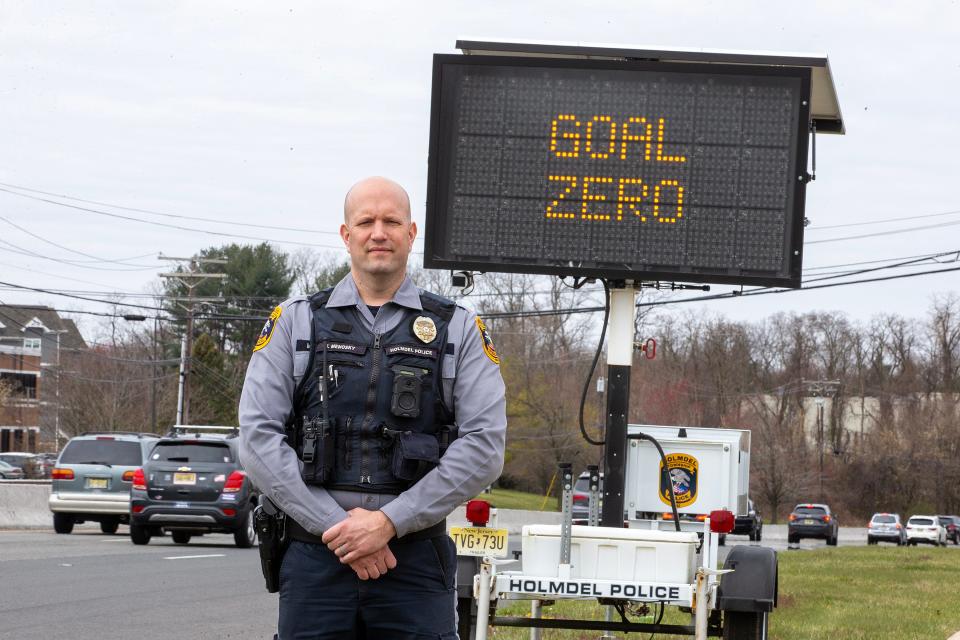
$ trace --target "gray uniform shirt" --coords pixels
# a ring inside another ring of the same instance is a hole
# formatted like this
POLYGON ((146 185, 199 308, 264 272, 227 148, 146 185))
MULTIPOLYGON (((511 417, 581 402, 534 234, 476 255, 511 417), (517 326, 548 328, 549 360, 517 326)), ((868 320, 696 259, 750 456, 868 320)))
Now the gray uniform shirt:
MULTIPOLYGON (((450 445, 439 464, 418 482, 399 496, 327 489, 304 484, 301 475, 301 464, 294 449, 285 442, 284 424, 293 409, 292 402, 295 387, 305 373, 310 352, 296 350, 297 341, 310 341, 312 317, 308 297, 301 296, 284 301, 277 309, 249 362, 239 407, 241 463, 257 487, 306 529, 317 536, 347 516, 346 511, 356 507, 384 511, 400 536, 426 528, 442 520, 463 501, 473 497, 500 475, 503 463, 506 423, 504 383, 491 345, 486 345, 476 314, 458 306, 449 325, 448 342, 454 345, 452 354, 444 354, 441 369, 445 400, 455 415, 460 436, 450 445)), ((418 288, 407 277, 392 299, 373 316, 361 298, 350 273, 332 291, 326 307, 353 308, 355 320, 371 332, 383 333, 394 328, 401 320, 406 309, 422 310, 418 288)))

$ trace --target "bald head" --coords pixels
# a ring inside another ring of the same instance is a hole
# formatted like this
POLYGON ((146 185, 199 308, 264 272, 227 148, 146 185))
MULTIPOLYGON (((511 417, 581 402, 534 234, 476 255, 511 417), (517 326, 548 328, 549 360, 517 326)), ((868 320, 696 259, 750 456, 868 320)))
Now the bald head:
POLYGON ((411 220, 411 213, 409 196, 403 187, 390 179, 378 176, 374 176, 360 180, 349 189, 344 199, 344 223, 349 226, 351 217, 361 203, 370 198, 385 199, 393 200, 397 206, 405 215, 407 220, 411 220))

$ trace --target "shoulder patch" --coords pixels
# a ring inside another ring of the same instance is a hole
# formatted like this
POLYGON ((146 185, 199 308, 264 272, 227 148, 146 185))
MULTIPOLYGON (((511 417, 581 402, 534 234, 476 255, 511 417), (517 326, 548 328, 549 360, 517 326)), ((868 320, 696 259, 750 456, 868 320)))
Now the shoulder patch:
POLYGON ((263 348, 269 344, 277 322, 282 313, 282 308, 279 304, 273 311, 264 325, 259 335, 253 350, 255 352, 263 348))
POLYGON ((485 325, 481 318, 478 315, 475 320, 477 327, 482 339, 483 351, 492 362, 498 365, 500 364, 500 360, 495 348, 493 341, 490 337, 485 325))

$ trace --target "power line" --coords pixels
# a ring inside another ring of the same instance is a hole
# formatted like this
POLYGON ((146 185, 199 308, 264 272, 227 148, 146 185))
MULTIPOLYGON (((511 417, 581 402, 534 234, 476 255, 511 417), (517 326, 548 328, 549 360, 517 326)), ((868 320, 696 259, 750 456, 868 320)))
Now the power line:
MULTIPOLYGON (((19 265, 4 262, 0 262, 0 265, 15 269, 52 277, 65 280, 102 287, 108 287, 109 285, 70 277, 59 274, 52 273, 19 265)), ((121 293, 107 290, 109 291, 69 291, 72 293, 82 293, 105 294, 118 295, 121 293)))
MULTIPOLYGON (((952 268, 902 274, 801 287, 796 289, 777 289, 761 288, 740 292, 740 291, 687 298, 637 303, 637 307, 651 307, 694 302, 701 302, 750 296, 755 295, 780 294, 860 284, 870 283, 960 271, 960 266, 952 268)), ((602 306, 536 311, 496 312, 483 314, 484 319, 498 319, 539 317, 574 314, 579 313, 592 313, 605 310, 602 306)))
POLYGON ((926 257, 930 259, 952 255, 960 255, 960 250, 954 250, 946 251, 929 254, 921 254, 915 255, 864 261, 832 265, 827 265, 805 268, 804 272, 865 265, 905 260, 910 260, 915 258, 926 257))
POLYGON ((121 272, 128 272, 145 271, 157 268, 155 267, 139 267, 123 268, 103 267, 87 264, 87 261, 78 261, 52 257, 44 255, 17 245, 6 240, 0 239, 0 243, 4 244, 12 248, 6 248, 0 247, 0 250, 21 255, 38 258, 64 264, 68 266, 104 271, 121 272))
POLYGON ((166 223, 113 213, 66 203, 30 195, 4 188, 0 188, 0 192, 5 192, 13 195, 54 205, 104 216, 163 227, 215 236, 257 241, 258 242, 270 242, 317 248, 342 249, 342 245, 326 245, 268 238, 208 230, 174 224, 166 223))
POLYGON ((884 224, 894 222, 956 215, 960 214, 960 210, 955 210, 946 212, 893 218, 887 218, 878 220, 832 225, 813 225, 807 230, 821 230, 843 228, 884 224))
POLYGON ((806 245, 829 243, 857 239, 894 235, 905 233, 953 226, 960 225, 960 221, 953 221, 944 223, 904 228, 881 232, 848 236, 811 241, 804 241, 806 245))
POLYGON ((164 311, 164 308, 151 307, 143 305, 107 300, 99 299, 83 296, 55 292, 55 291, 0 281, 0 285, 4 285, 13 288, 60 296, 94 302, 134 308, 144 309, 152 311, 164 311))
POLYGON ((146 265, 131 265, 115 259, 111 259, 101 258, 97 256, 76 250, 54 242, 34 233, 22 227, 0 215, 0 220, 26 234, 50 245, 78 255, 93 259, 94 261, 121 264, 125 266, 133 266, 153 268, 146 265))
POLYGON ((233 220, 201 217, 167 213, 146 209, 136 208, 61 194, 0 182, 0 186, 54 197, 127 211, 178 219, 193 220, 218 224, 226 224, 232 226, 239 226, 272 230, 279 230, 303 233, 310 233, 326 235, 339 235, 338 231, 323 231, 314 229, 245 223, 233 220))

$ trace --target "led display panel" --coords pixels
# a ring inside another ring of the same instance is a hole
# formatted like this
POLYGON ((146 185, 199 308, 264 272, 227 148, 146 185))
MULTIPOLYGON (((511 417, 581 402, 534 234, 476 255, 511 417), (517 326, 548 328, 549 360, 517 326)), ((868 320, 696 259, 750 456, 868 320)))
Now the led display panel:
POLYGON ((810 81, 810 69, 791 67, 439 55, 435 56, 424 262, 426 267, 629 279, 728 283, 800 287, 810 81))

